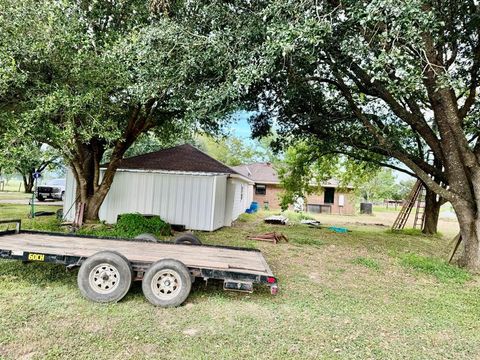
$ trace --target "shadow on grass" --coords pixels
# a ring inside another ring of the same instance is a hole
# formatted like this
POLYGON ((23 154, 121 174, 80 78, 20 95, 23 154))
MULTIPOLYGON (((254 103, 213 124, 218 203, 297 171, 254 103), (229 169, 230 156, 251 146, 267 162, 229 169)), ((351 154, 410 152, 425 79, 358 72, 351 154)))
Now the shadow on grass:
POLYGON ((70 284, 76 287, 76 279, 77 271, 67 271, 65 266, 46 263, 33 263, 35 262, 24 263, 20 261, 6 260, 2 260, 0 263, 0 278, 8 280, 12 278, 34 285, 46 286, 53 283, 70 284))

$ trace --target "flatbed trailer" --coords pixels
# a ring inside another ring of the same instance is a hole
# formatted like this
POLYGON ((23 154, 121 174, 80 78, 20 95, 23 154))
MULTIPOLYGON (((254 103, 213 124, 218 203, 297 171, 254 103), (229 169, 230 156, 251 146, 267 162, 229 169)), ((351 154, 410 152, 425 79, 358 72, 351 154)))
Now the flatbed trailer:
POLYGON ((164 307, 177 306, 184 302, 190 292, 192 282, 197 278, 223 280, 225 290, 231 290, 251 292, 255 283, 269 286, 272 294, 276 294, 278 290, 277 281, 262 254, 259 250, 224 246, 175 244, 168 242, 155 243, 138 240, 127 240, 58 233, 22 230, 20 220, 0 221, 0 223, 16 223, 15 230, 0 231, 0 259, 9 259, 27 262, 47 262, 64 265, 69 269, 79 267, 78 282, 81 293, 90 300, 100 302, 116 302, 125 296, 134 280, 142 281, 142 289, 148 300, 155 305, 164 307))

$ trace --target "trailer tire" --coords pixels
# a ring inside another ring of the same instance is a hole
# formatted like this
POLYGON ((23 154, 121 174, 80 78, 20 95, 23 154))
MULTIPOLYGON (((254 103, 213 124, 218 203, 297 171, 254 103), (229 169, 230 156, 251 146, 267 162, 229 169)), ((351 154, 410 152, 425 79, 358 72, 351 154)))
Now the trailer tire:
POLYGON ((150 233, 143 233, 138 235, 133 239, 139 240, 143 240, 147 242, 152 242, 156 243, 160 241, 159 240, 157 237, 150 233))
POLYGON ((187 233, 181 235, 174 240, 175 244, 179 244, 198 245, 202 245, 202 244, 198 237, 193 234, 189 233, 187 233))
POLYGON ((127 294, 132 284, 133 278, 133 270, 129 261, 122 255, 113 251, 101 251, 87 258, 82 264, 79 270, 77 280, 78 286, 82 295, 89 300, 96 302, 105 303, 118 302, 127 294))
POLYGON ((191 290, 191 277, 188 269, 182 262, 172 259, 164 259, 156 262, 145 272, 142 283, 142 289, 145 296, 149 302, 156 306, 163 307, 176 307, 182 304, 187 298, 191 290))

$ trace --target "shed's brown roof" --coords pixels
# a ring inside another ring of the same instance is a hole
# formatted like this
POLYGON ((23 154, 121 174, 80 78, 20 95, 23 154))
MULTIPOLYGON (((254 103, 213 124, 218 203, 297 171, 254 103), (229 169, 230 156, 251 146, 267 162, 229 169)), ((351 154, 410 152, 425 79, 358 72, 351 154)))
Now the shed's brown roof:
POLYGON ((211 157, 193 146, 188 144, 178 146, 150 153, 124 159, 120 162, 119 169, 136 170, 158 170, 169 171, 192 172, 218 173, 237 174, 234 170, 211 157))

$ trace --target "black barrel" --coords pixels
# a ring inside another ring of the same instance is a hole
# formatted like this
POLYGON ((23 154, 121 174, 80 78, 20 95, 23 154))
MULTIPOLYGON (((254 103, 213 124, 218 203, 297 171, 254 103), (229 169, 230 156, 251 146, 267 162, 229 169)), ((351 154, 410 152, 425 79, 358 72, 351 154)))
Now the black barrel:
POLYGON ((360 213, 362 214, 366 214, 371 215, 373 212, 373 204, 371 203, 360 203, 360 213))

